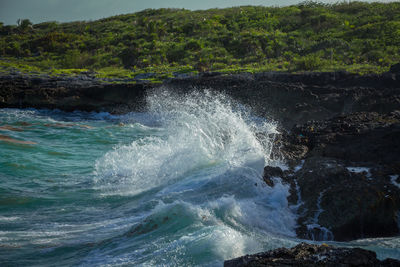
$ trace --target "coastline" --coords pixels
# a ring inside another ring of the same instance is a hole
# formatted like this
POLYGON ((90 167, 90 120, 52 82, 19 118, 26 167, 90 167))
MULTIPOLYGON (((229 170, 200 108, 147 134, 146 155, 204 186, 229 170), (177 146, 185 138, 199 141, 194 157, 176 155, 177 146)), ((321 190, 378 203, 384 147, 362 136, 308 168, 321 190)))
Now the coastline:
POLYGON ((46 108, 63 110, 104 111, 116 114, 142 110, 145 106, 147 92, 165 88, 183 94, 192 90, 215 90, 229 95, 240 102, 251 107, 256 114, 278 122, 280 130, 273 153, 275 158, 284 158, 288 166, 288 170, 266 167, 264 171, 264 180, 269 186, 274 187, 273 178, 279 177, 290 186, 289 204, 299 206, 297 236, 304 239, 317 240, 352 240, 363 237, 398 236, 399 228, 400 188, 395 185, 399 182, 400 168, 398 160, 400 156, 400 73, 390 73, 362 76, 339 72, 333 73, 311 73, 295 74, 271 72, 252 74, 248 73, 227 75, 216 73, 204 73, 196 76, 171 78, 158 85, 144 80, 132 81, 118 79, 112 80, 101 80, 88 75, 69 77, 30 76, 18 74, 0 75, 0 108, 46 108))
POLYGON ((41 108, 58 109, 66 111, 80 110, 85 111, 106 111, 112 113, 122 113, 141 110, 145 104, 146 91, 161 88, 167 88, 174 91, 183 92, 194 89, 199 90, 208 89, 223 92, 251 107, 254 112, 258 115, 276 120, 285 128, 289 129, 296 124, 302 124, 310 120, 321 120, 331 118, 337 115, 363 111, 383 113, 391 111, 399 107, 398 99, 400 84, 400 73, 389 72, 382 74, 359 75, 342 72, 331 72, 323 73, 313 72, 298 74, 279 72, 229 74, 215 73, 203 73, 192 76, 179 75, 174 78, 165 79, 162 83, 152 83, 145 79, 106 79, 96 78, 89 73, 84 75, 70 76, 29 75, 18 73, 0 74, 0 108, 41 108))

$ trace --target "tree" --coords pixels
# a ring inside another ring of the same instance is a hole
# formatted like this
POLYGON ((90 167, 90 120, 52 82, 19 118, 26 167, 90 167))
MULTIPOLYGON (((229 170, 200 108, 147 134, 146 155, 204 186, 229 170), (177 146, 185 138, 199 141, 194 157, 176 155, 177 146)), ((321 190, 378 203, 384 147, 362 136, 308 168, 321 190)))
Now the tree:
POLYGON ((34 24, 28 19, 18 19, 17 22, 18 29, 22 32, 25 32, 29 30, 29 29, 33 29, 32 25, 34 24))
POLYGON ((121 60, 125 68, 129 68, 136 65, 138 63, 139 51, 137 47, 136 46, 133 46, 126 48, 121 51, 118 56, 121 60))

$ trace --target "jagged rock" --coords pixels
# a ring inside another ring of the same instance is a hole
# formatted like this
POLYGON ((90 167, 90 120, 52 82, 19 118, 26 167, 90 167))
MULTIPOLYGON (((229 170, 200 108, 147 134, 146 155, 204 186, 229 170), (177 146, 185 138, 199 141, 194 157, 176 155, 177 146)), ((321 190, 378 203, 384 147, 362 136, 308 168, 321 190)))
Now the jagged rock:
POLYGON ((4 100, 0 102, 0 108, 9 107, 23 108, 27 107, 42 108, 56 108, 67 111, 79 110, 92 111, 106 111, 118 113, 135 110, 139 110, 144 104, 144 98, 147 90, 154 87, 151 85, 142 83, 132 84, 133 83, 119 84, 109 83, 101 79, 96 79, 86 76, 71 77, 65 76, 62 77, 36 76, 10 75, 0 76, 0 97, 4 100))
POLYGON ((227 93, 244 104, 250 106, 258 115, 278 120, 280 124, 289 130, 296 124, 303 124, 310 120, 325 120, 339 115, 362 111, 384 113, 400 108, 400 83, 391 75, 370 75, 360 76, 343 72, 294 74, 278 72, 267 72, 252 74, 248 73, 235 75, 198 76, 182 79, 170 79, 163 84, 171 89, 185 91, 189 88, 218 90, 227 93))
POLYGON ((314 245, 302 243, 290 249, 284 248, 280 248, 266 252, 245 256, 230 260, 224 261, 224 267, 265 266, 329 266, 333 267, 340 266, 344 267, 349 266, 400 266, 400 261, 393 259, 388 259, 381 261, 376 258, 376 253, 374 252, 358 248, 338 248, 324 244, 320 245, 314 245))
MULTIPOLYGON (((360 76, 343 72, 293 74, 277 72, 254 73, 245 73, 230 75, 222 75, 218 73, 195 75, 191 77, 178 77, 165 80, 161 86, 167 87, 176 92, 186 92, 192 88, 199 90, 209 89, 224 92, 244 104, 251 106, 254 112, 261 116, 278 120, 288 130, 296 124, 303 124, 310 120, 324 120, 338 115, 361 111, 384 113, 400 108, 400 83, 390 75, 370 75, 360 76)), ((14 107, 57 108, 69 111, 76 109, 97 111, 102 110, 114 112, 117 106, 123 106, 123 109, 138 110, 143 106, 146 89, 161 87, 142 80, 139 84, 125 83, 123 79, 95 78, 89 74, 70 77, 63 75, 52 77, 44 75, 24 75, 20 73, 11 73, 0 76, 0 96, 5 100, 0 103, 0 107, 14 107), (70 96, 80 96, 79 100, 72 100, 70 96), (58 90, 62 87, 64 91, 61 95, 58 90), (46 94, 41 93, 40 89, 45 90, 46 94)), ((152 72, 135 77, 135 80, 152 77, 152 72)), ((296 151, 302 148, 292 147, 296 151)))
POLYGON ((398 158, 400 149, 400 111, 394 111, 387 114, 381 114, 374 112, 365 112, 355 113, 344 116, 339 116, 329 120, 321 121, 313 121, 300 126, 295 127, 292 131, 294 136, 300 136, 300 143, 307 146, 310 152, 309 155, 337 158, 354 162, 371 162, 383 164, 392 164, 398 162, 398 158))
POLYGON ((272 186, 274 185, 273 177, 279 178, 283 176, 283 171, 280 169, 282 168, 276 167, 266 166, 264 169, 263 179, 267 185, 272 186))
MULTIPOLYGON (((297 235, 302 238, 321 240, 331 239, 340 240, 348 240, 366 237, 393 236, 399 233, 398 224, 398 213, 400 209, 400 189, 391 182, 391 176, 400 174, 400 118, 398 110, 387 114, 380 114, 372 112, 355 113, 344 116, 339 116, 329 120, 310 122, 304 125, 298 125, 293 128, 290 135, 286 137, 285 142, 306 146, 308 151, 304 158, 304 163, 302 168, 283 174, 282 180, 291 185, 289 201, 295 205, 299 200, 297 196, 301 197, 301 204, 298 209, 298 222, 297 235), (298 193, 295 184, 299 189, 298 193)), ((282 146, 281 151, 290 146, 282 146)))
POLYGON ((289 164, 293 163, 294 164, 300 159, 304 158, 308 151, 308 147, 300 142, 297 137, 289 134, 284 129, 280 129, 280 133, 275 137, 274 146, 271 157, 274 159, 282 159, 286 160, 289 164))
POLYGON ((297 230, 298 237, 320 240, 333 239, 338 240, 349 240, 364 237, 392 236, 399 233, 397 215, 400 208, 400 190, 391 183, 387 176, 362 172, 352 172, 347 169, 345 164, 335 159, 313 157, 305 160, 304 167, 293 175, 299 185, 302 204, 299 209, 299 217, 298 222, 300 226, 297 230))

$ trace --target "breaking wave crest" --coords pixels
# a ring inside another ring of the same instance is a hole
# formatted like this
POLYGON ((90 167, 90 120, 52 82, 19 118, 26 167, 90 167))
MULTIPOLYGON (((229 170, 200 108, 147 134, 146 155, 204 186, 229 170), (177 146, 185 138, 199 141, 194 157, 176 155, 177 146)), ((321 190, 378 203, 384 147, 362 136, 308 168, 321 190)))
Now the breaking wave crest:
POLYGON ((225 95, 207 92, 194 92, 184 95, 174 95, 168 91, 162 91, 148 97, 148 112, 158 123, 158 132, 149 136, 145 136, 134 141, 128 145, 118 147, 108 153, 96 163, 97 182, 105 183, 120 193, 128 193, 135 194, 183 177, 189 173, 201 168, 206 168, 210 166, 224 166, 228 168, 241 167, 250 167, 260 175, 263 167, 269 160, 269 156, 272 146, 273 136, 276 132, 275 124, 251 118, 248 111, 225 95))
MULTIPOLYGON (((209 260, 216 259, 222 260, 247 253, 260 251, 290 242, 288 237, 294 236, 295 218, 287 204, 288 187, 278 182, 272 189, 262 182, 262 172, 265 165, 271 163, 270 155, 275 135, 277 131, 274 123, 252 116, 249 110, 225 95, 208 91, 178 94, 165 90, 149 95, 147 99, 149 117, 152 122, 148 132, 127 145, 119 145, 96 162, 95 180, 97 188, 101 189, 105 196, 114 195, 129 196, 135 198, 135 208, 142 216, 125 235, 135 247, 143 247, 149 251, 158 251, 160 255, 143 253, 121 252, 122 262, 131 262, 153 264, 164 264, 163 259, 167 259, 168 264, 210 264, 209 260), (200 252, 205 255, 195 257, 200 252), (282 240, 279 236, 286 236, 282 240)), ((104 263, 109 259, 102 254, 92 258, 104 263)), ((133 117, 126 121, 136 123, 133 117)), ((86 263, 97 263, 90 260, 86 263)))

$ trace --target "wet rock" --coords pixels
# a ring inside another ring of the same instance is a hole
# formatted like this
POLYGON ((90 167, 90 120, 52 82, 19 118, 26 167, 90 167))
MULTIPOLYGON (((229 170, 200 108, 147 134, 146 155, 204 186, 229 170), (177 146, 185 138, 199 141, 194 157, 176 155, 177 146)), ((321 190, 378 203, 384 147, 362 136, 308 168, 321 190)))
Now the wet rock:
POLYGON ((305 160, 304 167, 293 176, 299 185, 302 204, 299 208, 299 213, 297 235, 302 238, 321 240, 333 239, 341 241, 367 237, 392 236, 399 233, 397 215, 400 208, 400 190, 394 186, 385 175, 372 175, 368 172, 358 171, 350 172, 345 163, 337 160, 328 158, 313 157, 305 160))
POLYGON ((336 266, 394 266, 400 266, 400 261, 392 259, 388 259, 381 261, 376 258, 376 253, 374 252, 358 248, 340 248, 324 244, 320 245, 314 245, 302 243, 292 248, 280 248, 266 252, 251 255, 247 255, 236 259, 228 260, 223 263, 225 267, 258 266, 336 266))
POLYGON ((266 166, 264 169, 263 178, 266 184, 272 187, 274 184, 273 178, 279 178, 283 176, 283 172, 281 168, 277 167, 266 166))
POLYGON ((296 164, 300 159, 304 158, 307 153, 309 148, 305 145, 299 139, 300 136, 291 135, 286 132, 285 129, 280 129, 280 133, 275 137, 274 146, 271 157, 274 159, 283 160, 287 161, 290 165, 296 164))
MULTIPOLYGON (((297 235, 302 238, 317 240, 348 240, 366 237, 372 237, 393 236, 399 234, 398 223, 398 213, 400 209, 400 190, 392 181, 392 177, 400 172, 400 118, 398 110, 385 114, 371 112, 354 113, 344 116, 340 116, 324 121, 314 121, 301 125, 296 125, 284 140, 288 143, 292 143, 297 146, 306 146, 308 151, 303 158, 304 163, 300 169, 294 169, 289 173, 284 173, 282 180, 291 185, 289 200, 293 205, 298 204, 298 222, 297 235)), ((281 152, 291 145, 286 145, 280 148, 281 152)))

